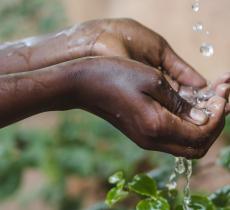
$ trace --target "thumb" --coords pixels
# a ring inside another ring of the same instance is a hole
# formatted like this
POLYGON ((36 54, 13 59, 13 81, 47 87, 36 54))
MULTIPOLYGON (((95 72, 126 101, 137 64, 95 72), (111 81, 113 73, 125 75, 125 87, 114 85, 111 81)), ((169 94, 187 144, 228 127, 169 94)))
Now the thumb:
POLYGON ((188 64, 174 52, 172 48, 167 44, 164 50, 162 64, 163 68, 177 81, 182 85, 195 87, 197 88, 201 88, 205 86, 206 84, 206 80, 193 68, 188 64))
POLYGON ((153 99, 158 101, 158 102, 172 113, 176 115, 185 120, 197 125, 201 125, 205 124, 208 120, 208 118, 207 114, 205 114, 203 110, 198 108, 194 107, 179 95, 169 84, 166 79, 162 76, 157 83, 157 87, 152 87, 151 91, 150 89, 150 94, 153 99))

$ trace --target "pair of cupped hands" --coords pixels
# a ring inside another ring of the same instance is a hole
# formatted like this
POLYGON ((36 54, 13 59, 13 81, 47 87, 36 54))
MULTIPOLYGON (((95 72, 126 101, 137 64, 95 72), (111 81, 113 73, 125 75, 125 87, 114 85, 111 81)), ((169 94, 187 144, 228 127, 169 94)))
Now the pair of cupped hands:
POLYGON ((112 19, 108 20, 101 20, 87 23, 82 25, 82 30, 88 31, 88 27, 94 27, 97 32, 97 36, 92 46, 91 46, 89 55, 82 59, 82 70, 77 73, 78 86, 80 90, 77 96, 78 107, 91 112, 107 120, 138 145, 144 149, 161 151, 188 158, 199 158, 205 155, 208 150, 220 134, 224 126, 226 116, 230 110, 228 100, 230 88, 230 73, 225 74, 208 86, 206 80, 195 70, 176 54, 164 38, 134 20, 126 19, 112 19), (193 98, 206 90, 214 93, 198 104, 191 104, 182 97, 193 98), (210 113, 210 116, 205 110, 210 113))

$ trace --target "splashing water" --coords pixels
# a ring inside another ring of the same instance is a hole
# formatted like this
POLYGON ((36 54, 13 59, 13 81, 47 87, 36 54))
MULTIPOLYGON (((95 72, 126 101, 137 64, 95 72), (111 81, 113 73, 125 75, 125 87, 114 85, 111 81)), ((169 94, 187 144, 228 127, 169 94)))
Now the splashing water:
POLYGON ((185 171, 184 165, 183 162, 183 158, 179 157, 175 157, 175 166, 174 171, 171 175, 169 179, 169 183, 167 185, 168 189, 171 190, 176 189, 177 185, 177 181, 179 177, 179 175, 183 174, 185 171))

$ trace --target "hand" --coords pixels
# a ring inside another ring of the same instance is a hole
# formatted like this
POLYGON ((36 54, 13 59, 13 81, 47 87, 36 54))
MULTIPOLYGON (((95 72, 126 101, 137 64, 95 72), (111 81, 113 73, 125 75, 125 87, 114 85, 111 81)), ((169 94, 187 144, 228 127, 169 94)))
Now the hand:
POLYGON ((172 80, 169 76, 165 75, 165 76, 167 80, 176 92, 178 92, 181 97, 194 106, 200 109, 204 109, 208 100, 215 95, 223 98, 226 99, 227 103, 225 109, 225 115, 227 116, 230 112, 229 93, 230 95, 230 72, 226 72, 226 73, 222 75, 215 81, 211 83, 206 87, 201 89, 195 89, 192 87, 180 86, 177 82, 172 80))
POLYGON ((97 115, 103 118, 111 123, 132 140, 141 147, 145 149, 162 151, 173 154, 177 156, 183 156, 189 158, 200 158, 204 155, 223 129, 225 116, 224 113, 226 102, 224 98, 217 96, 210 98, 205 105, 212 115, 206 124, 199 126, 182 119, 188 119, 197 122, 203 118, 204 113, 200 110, 194 109, 191 105, 181 98, 177 92, 173 90, 161 72, 149 66, 134 61, 118 58, 99 58, 85 59, 82 65, 84 70, 71 77, 74 81, 77 77, 76 88, 77 92, 73 92, 73 104, 77 101, 77 107, 84 109, 97 115))
MULTIPOLYGON (((206 80, 189 65, 184 61, 174 52, 165 39, 156 33, 137 22, 133 20, 129 19, 109 19, 107 20, 95 21, 95 27, 99 30, 98 35, 94 44, 91 48, 91 55, 108 56, 116 56, 123 57, 131 59, 136 60, 149 65, 153 67, 161 69, 165 71, 170 75, 172 79, 176 80, 180 85, 190 86, 198 88, 203 88, 206 84, 206 80)), ((92 28, 92 23, 90 24, 86 24, 85 29, 90 25, 92 28)))
POLYGON ((30 71, 50 66, 79 58, 91 56, 117 56, 132 59, 149 65, 156 68, 159 68, 166 72, 181 85, 190 86, 198 88, 204 87, 206 84, 206 80, 176 54, 165 40, 161 36, 135 21, 130 19, 106 19, 104 20, 95 20, 86 22, 72 27, 58 33, 40 37, 34 37, 21 40, 12 43, 8 43, 0 46, 0 64, 1 62, 0 74, 30 71))

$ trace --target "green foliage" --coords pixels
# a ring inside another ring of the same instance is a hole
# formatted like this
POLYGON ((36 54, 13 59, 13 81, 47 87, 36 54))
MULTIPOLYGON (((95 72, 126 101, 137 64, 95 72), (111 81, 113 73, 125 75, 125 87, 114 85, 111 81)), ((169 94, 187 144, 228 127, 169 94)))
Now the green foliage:
MULTIPOLYGON (((122 175, 121 177, 121 172, 119 172, 121 178, 119 182, 117 182, 116 187, 112 188, 108 193, 106 199, 106 203, 111 207, 125 198, 129 198, 130 193, 133 192, 140 196, 140 200, 136 206, 136 210, 174 210, 172 209, 179 210, 184 210, 183 204, 183 200, 178 203, 178 194, 176 190, 169 190, 166 186, 163 190, 157 189, 157 185, 154 180, 147 175, 142 174, 138 175, 135 175, 131 182, 126 181, 122 175), (123 197, 119 196, 119 190, 117 193, 118 188, 124 190, 125 196, 123 197), (122 181, 122 185, 118 184, 122 181)), ((217 210, 219 209, 226 210, 230 208, 230 186, 225 186, 224 188, 220 189, 214 193, 209 196, 201 195, 192 195, 190 199, 189 205, 189 209, 194 210, 217 210)), ((117 177, 117 174, 114 175, 117 177)))
POLYGON ((0 5, 0 19, 1 19, 0 38, 4 40, 14 39, 19 37, 28 36, 40 33, 51 32, 58 29, 64 25, 65 21, 65 15, 64 10, 61 4, 60 0, 48 0, 50 1, 42 0, 1 0, 0 5))
POLYGON ((157 192, 156 189, 156 185, 155 181, 148 176, 144 174, 142 174, 134 176, 133 180, 128 184, 129 189, 134 192, 138 194, 146 196, 155 197, 157 192))
POLYGON ((230 185, 224 187, 223 188, 218 190, 214 193, 209 196, 209 198, 217 207, 221 207, 221 208, 225 207, 229 207, 230 209, 230 185))
MULTIPOLYGON (((46 201, 60 209, 64 206, 76 205, 80 206, 79 202, 74 202, 67 197, 66 181, 69 176, 94 177, 103 183, 112 172, 125 168, 124 173, 129 177, 133 175, 143 161, 148 163, 150 168, 155 168, 158 161, 153 152, 146 152, 140 149, 134 144, 117 131, 110 125, 104 121, 88 113, 77 111, 71 111, 60 115, 60 121, 58 125, 51 130, 29 129, 18 129, 15 127, 8 127, 0 131, 0 182, 1 186, 0 191, 0 199, 8 198, 10 196, 20 188, 21 178, 24 172, 29 168, 33 167, 42 172, 46 178, 46 182, 38 194, 46 201)), ((110 181, 121 185, 123 178, 123 173, 117 173, 110 181)), ((123 198, 124 192, 118 187, 116 193, 123 198)), ((161 161, 165 158, 160 155, 161 161)), ((102 186, 103 192, 106 186, 102 186)), ((80 198, 73 198, 77 200, 80 198)))
POLYGON ((169 210, 170 208, 168 202, 164 198, 160 197, 157 198, 147 199, 140 201, 137 205, 136 209, 139 210, 169 210))
POLYGON ((197 210, 203 210, 201 209, 210 210, 214 210, 215 208, 214 204, 208 199, 208 197, 198 195, 194 195, 192 196, 191 197, 191 204, 188 206, 192 209, 197 210))
MULTIPOLYGON (((149 210, 156 209, 169 210, 169 206, 168 201, 159 195, 157 191, 157 187, 155 181, 148 176, 149 175, 141 174, 137 175, 133 177, 133 178, 129 183, 125 180, 123 175, 119 171, 119 176, 122 177, 117 183, 116 186, 111 189, 107 194, 106 200, 106 204, 112 207, 113 205, 127 197, 129 193, 133 192, 141 196, 144 196, 145 199, 140 201, 137 205, 136 209, 139 210, 149 210)), ((108 179, 110 180, 117 176, 118 172, 112 176, 108 179)))
POLYGON ((122 186, 117 186, 113 188, 108 192, 106 199, 106 204, 110 207, 112 207, 116 202, 117 204, 117 202, 122 200, 128 196, 128 192, 123 190, 122 186))

